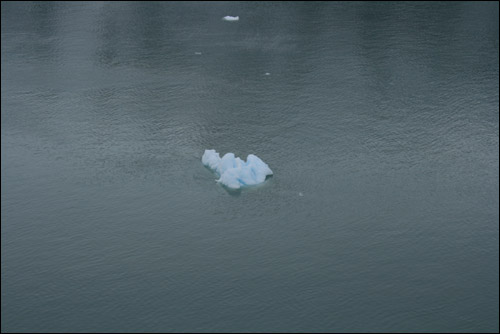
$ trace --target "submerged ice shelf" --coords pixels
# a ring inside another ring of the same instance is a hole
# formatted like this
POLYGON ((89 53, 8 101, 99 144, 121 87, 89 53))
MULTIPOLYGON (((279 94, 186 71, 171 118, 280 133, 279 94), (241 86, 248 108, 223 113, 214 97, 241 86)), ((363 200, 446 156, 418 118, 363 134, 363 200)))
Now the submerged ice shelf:
POLYGON ((246 162, 233 154, 234 153, 226 153, 221 159, 219 153, 214 150, 205 150, 205 151, 202 157, 202 163, 211 169, 221 177, 216 181, 232 189, 238 189, 245 186, 256 185, 265 181, 267 175, 272 175, 273 173, 267 164, 255 155, 249 154, 246 162))

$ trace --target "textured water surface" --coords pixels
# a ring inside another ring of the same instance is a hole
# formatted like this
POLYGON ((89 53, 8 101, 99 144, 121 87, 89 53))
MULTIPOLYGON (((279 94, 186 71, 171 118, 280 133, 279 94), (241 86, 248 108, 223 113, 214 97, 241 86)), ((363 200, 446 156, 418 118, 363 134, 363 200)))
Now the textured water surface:
POLYGON ((3 332, 162 331, 426 331, 499 332, 499 3, 295 3, 60 2, 1 3, 1 326, 3 332), (207 147, 245 157, 253 152, 275 172, 262 186, 233 193, 215 183, 213 173, 201 164, 201 156, 207 147), (223 21, 223 16, 240 16, 237 22, 223 21))

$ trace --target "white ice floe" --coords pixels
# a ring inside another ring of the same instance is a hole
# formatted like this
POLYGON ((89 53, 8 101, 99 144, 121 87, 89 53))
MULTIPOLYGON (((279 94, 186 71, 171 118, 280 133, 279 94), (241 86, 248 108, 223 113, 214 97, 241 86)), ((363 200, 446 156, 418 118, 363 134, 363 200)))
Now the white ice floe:
POLYGON ((222 18, 224 19, 222 20, 229 21, 237 21, 239 20, 239 16, 226 16, 222 18))
POLYGON ((273 173, 267 164, 255 155, 249 154, 246 162, 233 154, 234 153, 226 153, 221 159, 219 154, 214 150, 205 150, 205 151, 202 157, 202 163, 218 174, 220 178, 216 181, 230 188, 234 189, 238 189, 245 186, 256 185, 265 181, 267 175, 272 175, 273 173))

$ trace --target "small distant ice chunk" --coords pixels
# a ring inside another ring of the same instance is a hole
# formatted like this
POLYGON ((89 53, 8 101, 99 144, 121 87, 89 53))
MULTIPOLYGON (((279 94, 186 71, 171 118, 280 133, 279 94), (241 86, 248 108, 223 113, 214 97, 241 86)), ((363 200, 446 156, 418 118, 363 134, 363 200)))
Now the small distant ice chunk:
POLYGON ((226 16, 222 18, 224 19, 222 20, 229 21, 237 21, 239 20, 239 16, 226 16))
POLYGON ((265 75, 268 76, 272 73, 266 72, 265 75))
POLYGON ((303 194, 302 192, 301 192, 299 192, 299 196, 301 196, 302 198, 303 194))
POLYGON ((265 181, 267 175, 272 175, 273 173, 269 166, 260 159, 256 155, 250 154, 247 157, 247 162, 237 157, 232 153, 227 153, 221 158, 218 152, 214 150, 205 150, 205 151, 202 157, 202 163, 220 176, 217 182, 221 183, 226 186, 233 189, 238 189, 244 186, 256 185, 265 181))
POLYGON ((195 55, 202 55, 202 52, 195 52, 195 55))

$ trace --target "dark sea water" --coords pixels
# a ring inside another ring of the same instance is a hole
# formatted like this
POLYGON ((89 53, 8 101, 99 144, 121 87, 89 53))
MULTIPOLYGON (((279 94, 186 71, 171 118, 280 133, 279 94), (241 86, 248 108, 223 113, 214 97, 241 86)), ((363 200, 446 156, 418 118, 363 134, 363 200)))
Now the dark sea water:
POLYGON ((136 331, 221 332, 236 331, 327 332, 380 331, 499 332, 499 2, 421 3, 272 3, 78 2, 1 3, 1 332, 131 332, 136 331), (275 172, 262 186, 233 193, 214 182, 216 176, 200 163, 205 148, 225 153, 256 154, 275 172), (238 22, 221 21, 226 14, 241 17, 238 22))

